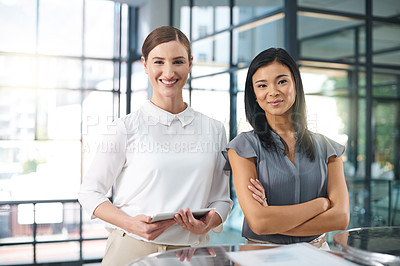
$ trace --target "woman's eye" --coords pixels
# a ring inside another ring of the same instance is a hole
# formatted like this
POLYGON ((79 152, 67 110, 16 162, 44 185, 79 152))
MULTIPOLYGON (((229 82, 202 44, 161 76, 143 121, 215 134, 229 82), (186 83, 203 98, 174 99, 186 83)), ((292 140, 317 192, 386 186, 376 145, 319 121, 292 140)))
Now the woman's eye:
POLYGON ((180 60, 173 62, 176 64, 184 64, 184 61, 180 60))
POLYGON ((155 61, 154 64, 162 64, 164 62, 160 61, 155 61))
POLYGON ((265 88, 268 86, 265 84, 260 84, 256 86, 259 88, 265 88))
POLYGON ((283 84, 287 82, 287 80, 281 80, 277 83, 279 84, 283 84))

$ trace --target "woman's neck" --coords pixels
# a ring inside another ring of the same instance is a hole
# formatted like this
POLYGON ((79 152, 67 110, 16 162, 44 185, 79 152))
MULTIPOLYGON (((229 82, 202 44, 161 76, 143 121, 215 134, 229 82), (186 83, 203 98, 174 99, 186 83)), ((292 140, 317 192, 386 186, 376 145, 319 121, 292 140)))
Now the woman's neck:
POLYGON ((271 115, 266 115, 267 120, 270 126, 277 134, 281 136, 285 135, 292 134, 295 132, 291 119, 291 115, 284 115, 278 116, 274 115, 270 116, 271 115))
POLYGON ((153 96, 150 101, 155 105, 160 108, 164 110, 173 114, 177 114, 183 111, 187 108, 187 104, 183 101, 183 98, 166 98, 160 99, 153 96))

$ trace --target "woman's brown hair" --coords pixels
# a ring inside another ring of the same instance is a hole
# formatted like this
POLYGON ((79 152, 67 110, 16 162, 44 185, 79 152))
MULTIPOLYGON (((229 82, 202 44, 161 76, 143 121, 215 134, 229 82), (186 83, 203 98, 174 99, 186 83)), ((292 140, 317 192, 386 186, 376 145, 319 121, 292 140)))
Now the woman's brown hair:
POLYGON ((179 41, 186 49, 188 53, 188 61, 191 57, 191 52, 190 43, 188 39, 185 34, 178 29, 171 26, 162 26, 153 30, 147 37, 144 42, 142 46, 142 55, 146 61, 151 50, 153 50, 157 45, 171 41, 179 41))

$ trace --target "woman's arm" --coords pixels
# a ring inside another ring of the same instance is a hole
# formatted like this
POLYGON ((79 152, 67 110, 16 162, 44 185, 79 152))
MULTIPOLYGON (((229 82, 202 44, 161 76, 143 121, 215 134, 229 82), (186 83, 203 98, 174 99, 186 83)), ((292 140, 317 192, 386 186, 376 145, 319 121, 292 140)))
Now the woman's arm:
POLYGON ((325 211, 329 208, 329 200, 325 198, 318 198, 311 201, 295 205, 281 206, 263 206, 253 198, 252 193, 247 186, 251 185, 250 178, 257 179, 257 175, 254 158, 245 158, 241 157, 233 150, 229 148, 228 155, 232 169, 234 185, 240 206, 249 225, 253 232, 257 234, 274 234, 286 232, 302 224, 325 211))
POLYGON ((167 229, 175 223, 174 219, 166 220, 154 223, 150 223, 152 217, 144 215, 138 215, 134 217, 129 216, 124 212, 116 207, 109 201, 105 201, 98 206, 97 207, 94 212, 95 216, 128 232, 138 235, 144 238, 149 240, 153 240, 161 234, 167 229))
POLYGON ((332 206, 325 212, 324 212, 310 220, 294 228, 283 233, 282 234, 294 236, 304 236, 320 234, 337 230, 345 230, 349 224, 350 216, 349 199, 347 186, 345 181, 342 158, 340 157, 331 156, 328 161, 328 175, 327 194, 332 206))

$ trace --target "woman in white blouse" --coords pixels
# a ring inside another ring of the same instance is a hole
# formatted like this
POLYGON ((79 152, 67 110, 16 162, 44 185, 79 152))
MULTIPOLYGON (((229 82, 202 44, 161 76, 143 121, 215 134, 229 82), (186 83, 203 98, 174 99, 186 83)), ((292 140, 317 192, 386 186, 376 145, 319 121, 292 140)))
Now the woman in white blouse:
POLYGON ((137 111, 117 120, 110 133, 105 135, 101 147, 108 147, 107 151, 101 151, 97 153, 91 166, 84 178, 79 195, 79 201, 85 210, 89 212, 92 218, 99 218, 105 221, 110 232, 102 265, 123 265, 137 258, 152 253, 182 247, 204 245, 209 241, 208 231, 222 232, 222 226, 232 206, 229 194, 228 176, 222 171, 225 161, 221 153, 226 144, 225 130, 222 123, 195 111, 183 101, 182 88, 186 83, 192 63, 190 44, 186 36, 178 29, 168 26, 163 26, 152 31, 145 40, 142 49, 142 60, 153 89, 153 97, 137 111), (152 214, 180 210, 173 219, 150 223, 152 214), (192 215, 191 209, 215 208, 204 217, 197 219, 192 215), (105 196, 113 185, 113 204, 105 196))

